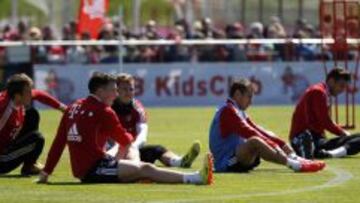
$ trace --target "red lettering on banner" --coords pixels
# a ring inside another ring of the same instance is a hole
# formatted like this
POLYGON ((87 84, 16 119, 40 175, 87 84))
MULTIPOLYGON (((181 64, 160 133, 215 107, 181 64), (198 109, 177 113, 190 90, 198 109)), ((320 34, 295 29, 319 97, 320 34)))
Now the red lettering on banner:
POLYGON ((190 76, 188 80, 185 80, 182 84, 183 95, 186 96, 194 96, 194 77, 192 76, 190 76))
POLYGON ((180 94, 180 87, 181 89, 180 84, 180 76, 175 76, 174 79, 174 84, 175 92, 175 96, 179 96, 180 94))
POLYGON ((200 96, 206 96, 207 94, 207 85, 206 81, 202 80, 197 83, 198 91, 197 95, 200 96))
POLYGON ((216 88, 218 83, 222 83, 224 82, 224 78, 222 76, 218 75, 217 75, 213 77, 212 76, 210 83, 210 89, 213 94, 217 96, 220 96, 224 94, 224 89, 222 88, 217 88, 219 89, 216 88))
POLYGON ((228 93, 230 89, 232 82, 233 84, 234 78, 233 76, 228 76, 227 79, 227 83, 225 89, 226 87, 226 93, 228 93))
POLYGON ((158 96, 162 96, 163 91, 166 96, 171 96, 171 92, 167 85, 169 81, 169 77, 165 76, 167 77, 161 78, 163 77, 156 77, 156 84, 155 82, 156 94, 158 96))
MULTIPOLYGON (((223 96, 226 92, 228 88, 229 84, 232 80, 231 76, 227 76, 225 77, 220 75, 216 75, 208 79, 196 81, 194 76, 190 76, 187 78, 181 78, 180 76, 176 76, 171 78, 169 76, 161 77, 156 77, 155 85, 156 95, 161 97, 162 96, 173 96, 177 97, 181 96, 188 97, 200 96, 202 97, 206 96, 210 93, 216 96, 223 96)), ((144 87, 144 81, 143 84, 144 87)))

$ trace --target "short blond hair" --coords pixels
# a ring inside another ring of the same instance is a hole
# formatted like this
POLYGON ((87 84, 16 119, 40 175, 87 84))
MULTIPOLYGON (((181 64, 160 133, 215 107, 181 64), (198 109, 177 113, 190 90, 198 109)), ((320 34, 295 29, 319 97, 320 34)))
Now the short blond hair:
POLYGON ((116 82, 119 86, 120 83, 123 83, 130 84, 135 82, 135 80, 133 76, 129 74, 125 73, 120 73, 122 74, 118 74, 116 77, 116 82))

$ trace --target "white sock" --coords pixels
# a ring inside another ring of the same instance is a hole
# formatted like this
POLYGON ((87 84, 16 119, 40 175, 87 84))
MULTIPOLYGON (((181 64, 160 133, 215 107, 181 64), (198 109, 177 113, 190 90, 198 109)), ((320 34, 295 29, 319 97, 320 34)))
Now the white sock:
POLYGON ((298 156, 293 152, 289 154, 288 157, 289 158, 296 160, 298 159, 298 156))
POLYGON ((329 155, 330 153, 332 157, 337 158, 343 157, 347 155, 347 151, 345 147, 343 146, 338 148, 337 148, 333 150, 328 151, 329 155))
POLYGON ((289 158, 287 158, 287 166, 293 170, 295 171, 299 171, 301 167, 301 163, 299 161, 289 158))
POLYGON ((297 155, 297 154, 293 152, 294 153, 289 154, 288 157, 288 158, 299 161, 305 161, 306 159, 297 155))
POLYGON ((183 175, 183 181, 184 183, 193 184, 201 183, 202 179, 201 181, 201 177, 199 172, 195 172, 193 173, 187 173, 183 175))
POLYGON ((182 158, 178 156, 174 156, 174 157, 170 159, 170 166, 175 167, 180 167, 181 166, 182 158))

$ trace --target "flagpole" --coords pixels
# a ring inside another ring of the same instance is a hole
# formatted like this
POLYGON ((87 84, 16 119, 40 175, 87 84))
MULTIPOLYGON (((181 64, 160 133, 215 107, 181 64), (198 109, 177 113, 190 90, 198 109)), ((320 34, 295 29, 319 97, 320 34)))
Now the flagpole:
POLYGON ((124 71, 123 62, 123 38, 122 34, 123 20, 123 7, 124 6, 120 5, 119 10, 119 33, 118 38, 119 42, 118 47, 118 55, 119 59, 118 60, 119 62, 118 71, 116 72, 121 73, 124 71))
POLYGON ((18 0, 12 0, 11 3, 11 20, 13 25, 17 25, 16 24, 18 21, 18 0))

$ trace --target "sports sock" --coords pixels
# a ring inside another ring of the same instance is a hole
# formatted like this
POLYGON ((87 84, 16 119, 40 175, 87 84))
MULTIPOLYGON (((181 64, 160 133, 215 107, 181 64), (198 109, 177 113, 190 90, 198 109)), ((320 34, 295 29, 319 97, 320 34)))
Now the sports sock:
POLYGON ((179 167, 181 166, 182 158, 178 156, 175 155, 175 156, 171 158, 169 162, 170 166, 175 167, 179 167))
POLYGON ((294 152, 290 154, 289 153, 288 158, 299 161, 304 161, 308 160, 304 158, 299 156, 295 153, 294 152))
POLYGON ((288 157, 288 158, 296 160, 298 159, 298 156, 293 152, 289 154, 288 157))
POLYGON ((295 171, 299 171, 301 167, 301 165, 300 161, 295 160, 290 158, 287 158, 287 166, 290 168, 295 171))
POLYGON ((347 155, 347 149, 343 146, 338 148, 337 148, 333 150, 329 150, 328 152, 332 157, 337 158, 343 157, 347 155))
POLYGON ((201 180, 201 176, 199 172, 196 172, 192 173, 187 173, 183 175, 183 182, 186 183, 194 184, 195 183, 201 183, 202 179, 201 180))

